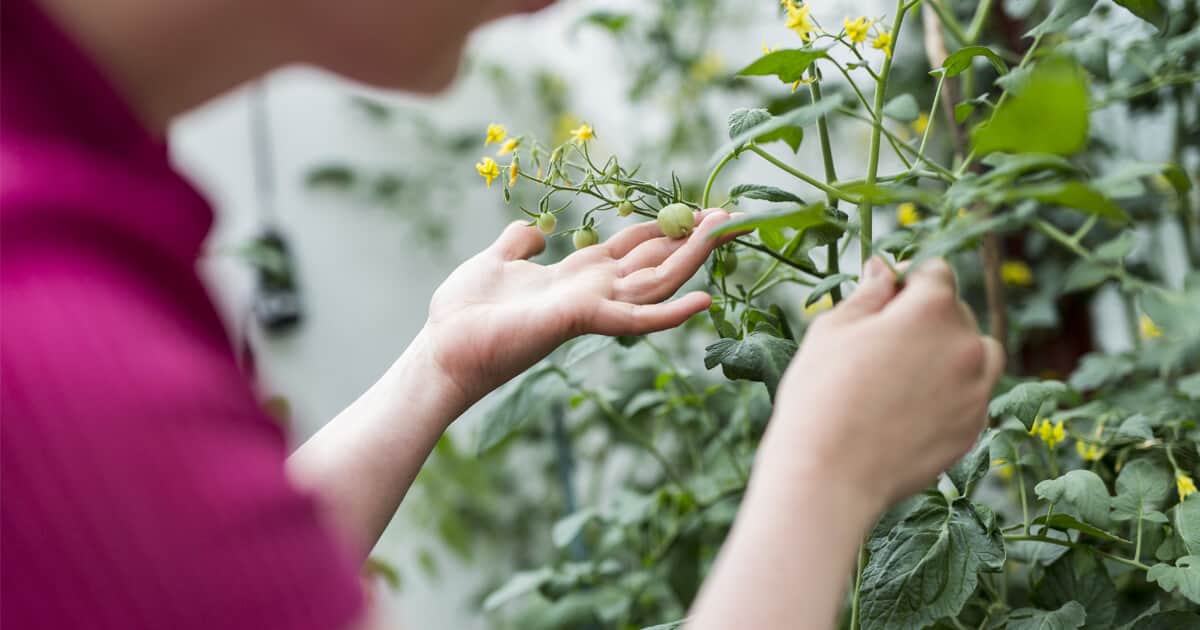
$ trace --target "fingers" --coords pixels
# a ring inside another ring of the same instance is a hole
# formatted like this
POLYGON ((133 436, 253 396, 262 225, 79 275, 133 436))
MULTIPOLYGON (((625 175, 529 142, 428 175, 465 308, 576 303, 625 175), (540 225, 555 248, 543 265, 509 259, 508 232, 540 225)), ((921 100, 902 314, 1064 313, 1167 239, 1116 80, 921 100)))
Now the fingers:
MULTIPOLYGON (((623 258, 639 245, 648 240, 665 236, 656 221, 648 221, 625 228, 606 241, 604 245, 611 256, 615 259, 623 258)), ((709 209, 696 213, 695 221, 698 226, 708 216, 714 213, 723 211, 716 209, 709 209)))
POLYGON ((992 388, 1002 375, 1004 371, 1006 362, 1006 355, 1003 346, 995 339, 989 336, 981 336, 981 340, 984 350, 984 355, 983 378, 989 389, 992 388))
POLYGON ((830 314, 840 318, 855 319, 879 312, 897 293, 895 274, 886 266, 882 260, 876 257, 869 260, 863 272, 863 278, 858 288, 830 314))
POLYGON ((694 275, 711 253, 714 248, 721 244, 722 239, 709 239, 708 235, 721 224, 729 219, 729 215, 722 211, 714 211, 707 215, 693 234, 658 266, 641 269, 617 280, 614 288, 617 298, 623 301, 642 304, 661 301, 674 293, 685 282, 694 275))
POLYGON ((545 239, 541 231, 522 222, 518 221, 510 224, 488 249, 504 260, 523 260, 541 253, 545 247, 545 239))
POLYGON ((610 300, 604 300, 596 310, 587 332, 613 336, 622 335, 641 335, 673 328, 680 325, 693 315, 708 308, 711 303, 711 297, 703 292, 693 292, 671 301, 657 304, 635 304, 610 300))

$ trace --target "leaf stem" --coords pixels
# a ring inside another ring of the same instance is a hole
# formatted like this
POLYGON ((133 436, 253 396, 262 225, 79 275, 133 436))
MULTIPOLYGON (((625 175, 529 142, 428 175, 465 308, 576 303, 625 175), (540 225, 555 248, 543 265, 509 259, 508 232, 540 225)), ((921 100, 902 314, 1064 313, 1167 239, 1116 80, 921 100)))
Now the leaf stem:
MULTIPOLYGON (((821 147, 826 184, 831 186, 837 179, 836 165, 833 158, 828 127, 827 114, 822 114, 817 120, 818 135, 821 147)), ((831 275, 839 273, 840 269, 840 262, 838 252, 838 244, 836 240, 827 246, 827 257, 826 272, 831 275)), ((809 85, 811 97, 814 104, 819 103, 822 98, 820 83, 820 76, 815 66, 809 70, 812 81, 809 85)), ((830 293, 832 301, 835 305, 842 300, 842 294, 840 286, 835 286, 830 293)), ((827 203, 831 209, 837 209, 838 203, 836 196, 827 193, 827 203)))
POLYGON ((738 156, 739 150, 734 150, 727 155, 714 167, 707 180, 701 200, 701 206, 704 210, 709 207, 711 191, 717 177, 727 164, 738 156))
POLYGON ((828 185, 803 172, 798 170, 783 162, 756 144, 749 144, 746 149, 758 155, 768 162, 787 173, 822 191, 839 199, 854 204, 861 203, 860 199, 843 191, 828 185))
POLYGON ((1084 550, 1091 552, 1113 561, 1146 571, 1150 570, 1149 566, 1135 560, 1115 555, 1096 548, 1090 545, 1072 542, 1072 541, 1041 536, 1025 535, 1027 536, 1004 536, 1005 542, 1019 542, 1023 541, 1040 542, 1084 550))

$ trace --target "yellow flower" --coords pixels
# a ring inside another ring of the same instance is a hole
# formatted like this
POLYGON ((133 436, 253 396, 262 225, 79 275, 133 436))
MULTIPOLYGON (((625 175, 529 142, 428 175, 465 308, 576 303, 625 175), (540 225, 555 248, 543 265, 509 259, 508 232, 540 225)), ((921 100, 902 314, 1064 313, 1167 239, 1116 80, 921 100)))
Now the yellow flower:
POLYGON ((762 46, 762 51, 764 55, 766 55, 775 52, 777 49, 777 47, 769 47, 764 41, 761 46, 762 46))
POLYGON ((1189 476, 1179 471, 1176 476, 1177 491, 1181 500, 1185 500, 1189 496, 1197 492, 1197 488, 1193 479, 1189 476))
POLYGON ((909 202, 905 202, 898 205, 896 211, 896 215, 898 224, 903 227, 909 227, 919 222, 921 218, 919 211, 915 203, 909 202))
POLYGON ((817 29, 810 16, 810 8, 808 5, 802 6, 798 6, 793 0, 784 0, 783 4, 787 11, 786 27, 799 35, 803 42, 810 42, 814 39, 817 29))
POLYGON ((928 128, 930 120, 928 114, 924 112, 921 112, 916 120, 912 123, 912 127, 916 134, 923 135, 928 128))
POLYGON ((509 172, 509 178, 508 187, 510 188, 514 187, 518 180, 520 174, 519 161, 514 159, 508 170, 509 172))
POLYGON ((1028 287, 1034 285, 1034 279, 1032 270, 1024 261, 1004 261, 1000 269, 1002 281, 1006 285, 1014 287, 1028 287))
POLYGON ((1098 444, 1092 443, 1088 443, 1082 440, 1076 440, 1076 449, 1081 458, 1085 461, 1096 461, 1102 458, 1105 452, 1098 444))
POLYGON ((868 31, 870 27, 870 23, 866 17, 860 17, 854 20, 847 18, 844 19, 844 26, 847 36, 853 43, 858 44, 864 43, 868 36, 868 31))
POLYGON ((804 311, 805 315, 811 318, 824 311, 828 310, 833 307, 832 297, 828 294, 826 294, 819 300, 810 305, 804 307, 804 311))
POLYGON ((593 128, 589 125, 584 123, 570 132, 575 141, 582 143, 594 138, 595 136, 593 128))
POLYGON ((997 473, 1004 480, 1011 480, 1015 475, 1016 467, 1006 459, 1008 458, 992 459, 991 466, 998 468, 997 473))
POLYGON ((1042 418, 1035 421, 1029 432, 1031 435, 1035 435, 1045 443, 1051 450, 1065 439, 1065 430, 1063 422, 1053 423, 1048 419, 1042 418))
POLYGON ((517 150, 520 145, 520 140, 516 138, 510 138, 505 141, 498 151, 497 156, 503 156, 509 154, 517 150))
POLYGON ((485 146, 490 144, 503 142, 507 136, 506 128, 502 125, 493 123, 487 127, 485 141, 485 146))
POLYGON ((492 184, 493 180, 500 176, 500 171, 499 167, 495 160, 489 157, 484 157, 481 162, 476 164, 476 169, 479 175, 485 178, 489 189, 492 184))
POLYGON ((1145 339, 1154 339, 1162 336, 1162 331, 1152 319, 1148 315, 1142 314, 1139 320, 1139 325, 1141 336, 1145 339))
POLYGON ((872 47, 876 49, 883 50, 885 54, 890 59, 892 55, 892 36, 890 32, 883 31, 877 34, 875 38, 872 42, 872 47))

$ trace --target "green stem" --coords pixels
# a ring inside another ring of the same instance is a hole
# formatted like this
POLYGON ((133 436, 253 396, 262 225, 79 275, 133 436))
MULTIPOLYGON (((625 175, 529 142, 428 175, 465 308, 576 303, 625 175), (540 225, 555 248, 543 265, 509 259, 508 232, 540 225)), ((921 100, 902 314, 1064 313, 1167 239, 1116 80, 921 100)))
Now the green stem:
POLYGON ((981 0, 977 6, 976 11, 966 33, 965 45, 970 45, 975 43, 978 39, 986 23, 991 11, 992 0, 981 0))
MULTIPOLYGON (((817 122, 818 133, 822 153, 826 184, 830 185, 837 180, 836 166, 833 158, 828 127, 827 115, 821 115, 817 122)), ((833 275, 840 272, 840 263, 836 241, 827 245, 827 261, 826 270, 828 274, 833 275)), ((809 85, 813 103, 821 102, 822 96, 820 84, 820 77, 814 65, 810 70, 810 76, 813 80, 809 85)), ((832 301, 835 305, 841 301, 842 297, 841 287, 837 286, 832 289, 830 293, 832 301)), ((832 195, 827 193, 827 204, 832 209, 838 209, 838 199, 832 195)))
MULTIPOLYGON (((928 4, 938 16, 943 25, 956 40, 962 45, 966 45, 973 41, 963 30, 962 26, 950 10, 942 4, 941 0, 930 0, 928 4)), ((895 33, 892 41, 896 41, 895 33)))
POLYGON ((1033 536, 1004 536, 1005 542, 1019 542, 1023 541, 1040 542, 1089 551, 1113 561, 1146 571, 1150 570, 1150 567, 1140 562, 1112 554, 1098 549, 1090 545, 1076 543, 1068 540, 1058 539, 1040 536, 1033 536))
POLYGON ((850 630, 859 630, 860 624, 861 593, 866 554, 866 541, 859 546, 856 565, 855 581, 851 606, 850 630))
POLYGON ((1136 533, 1134 559, 1140 561, 1143 538, 1143 523, 1141 506, 1139 504, 1139 508, 1137 516, 1136 533))
MULTIPOLYGON (((873 109, 874 117, 866 179, 867 190, 874 189, 878 173, 883 120, 882 112, 886 102, 887 87, 895 52, 906 11, 906 4, 901 0, 897 5, 897 11, 891 31, 891 48, 885 58, 876 90, 873 109)), ((859 204, 861 262, 864 267, 872 255, 873 241, 873 202, 868 198, 859 204)))
POLYGON ((786 164, 756 144, 749 144, 746 149, 758 155, 768 162, 787 173, 822 191, 839 199, 854 204, 860 203, 860 199, 850 194, 830 186, 786 164))
POLYGON ((649 453, 659 464, 668 478, 681 488, 687 488, 681 476, 674 470, 669 461, 644 434, 644 433, 629 425, 625 418, 615 411, 607 401, 603 399, 601 395, 595 392, 588 392, 589 397, 596 402, 601 411, 618 427, 627 434, 636 443, 649 453))
POLYGON ((739 152, 735 150, 726 155, 714 168, 708 177, 701 200, 701 208, 708 208, 709 206, 711 191, 717 177, 727 164, 731 161, 736 158, 739 152))

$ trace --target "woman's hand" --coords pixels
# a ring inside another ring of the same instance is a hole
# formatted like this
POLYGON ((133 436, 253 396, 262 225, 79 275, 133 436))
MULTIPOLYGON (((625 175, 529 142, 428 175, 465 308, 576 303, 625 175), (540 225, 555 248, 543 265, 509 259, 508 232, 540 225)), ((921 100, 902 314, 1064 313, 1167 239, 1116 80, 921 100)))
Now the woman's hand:
POLYGON ((730 217, 722 210, 710 210, 696 214, 697 228, 689 239, 672 240, 664 236, 654 221, 628 227, 602 243, 584 248, 553 265, 541 265, 526 260, 545 249, 543 233, 522 223, 512 223, 491 247, 460 265, 434 294, 423 336, 439 369, 455 383, 466 400, 475 401, 549 354, 562 343, 581 334, 636 335, 672 328, 711 305, 709 295, 698 291, 664 303, 699 269, 715 247, 729 240, 733 235, 709 240, 710 232, 730 217))

